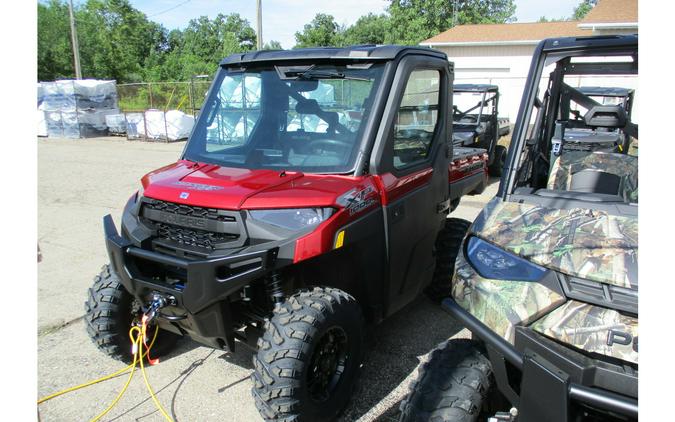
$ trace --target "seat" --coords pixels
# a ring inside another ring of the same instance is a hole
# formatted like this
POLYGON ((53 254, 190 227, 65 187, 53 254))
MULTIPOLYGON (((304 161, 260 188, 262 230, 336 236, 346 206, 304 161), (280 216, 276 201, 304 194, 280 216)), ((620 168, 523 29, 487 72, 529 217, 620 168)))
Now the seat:
POLYGON ((615 174, 594 169, 585 169, 571 175, 570 190, 575 192, 598 193, 614 195, 618 195, 621 183, 621 177, 615 174))
POLYGON ((554 161, 549 174, 547 189, 556 190, 618 195, 628 202, 637 202, 638 196, 638 162, 637 157, 624 154, 597 151, 593 152, 577 151, 566 151, 554 161))

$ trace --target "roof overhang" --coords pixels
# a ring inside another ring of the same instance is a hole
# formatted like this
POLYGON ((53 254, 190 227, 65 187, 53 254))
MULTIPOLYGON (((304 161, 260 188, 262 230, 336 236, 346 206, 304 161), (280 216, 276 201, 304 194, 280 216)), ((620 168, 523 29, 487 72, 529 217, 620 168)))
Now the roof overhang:
POLYGON ((590 22, 586 23, 580 23, 576 26, 580 29, 589 29, 593 30, 598 29, 629 29, 638 28, 638 22, 590 22))
POLYGON ((435 47, 465 46, 489 46, 512 45, 536 45, 542 40, 511 40, 509 41, 490 41, 468 42, 423 42, 418 45, 422 45, 420 46, 435 47))

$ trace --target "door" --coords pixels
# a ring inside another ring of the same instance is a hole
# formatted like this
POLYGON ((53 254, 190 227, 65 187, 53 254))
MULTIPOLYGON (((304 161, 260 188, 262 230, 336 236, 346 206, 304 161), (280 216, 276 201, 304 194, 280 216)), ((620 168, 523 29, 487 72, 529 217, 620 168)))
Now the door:
POLYGON ((448 170, 450 150, 448 113, 450 97, 451 77, 449 64, 446 60, 411 57, 401 61, 395 77, 385 113, 384 127, 379 132, 383 135, 376 145, 377 174, 382 186, 386 231, 388 238, 388 293, 389 303, 385 312, 390 314, 409 302, 431 281, 435 263, 433 252, 436 238, 448 212, 448 170))

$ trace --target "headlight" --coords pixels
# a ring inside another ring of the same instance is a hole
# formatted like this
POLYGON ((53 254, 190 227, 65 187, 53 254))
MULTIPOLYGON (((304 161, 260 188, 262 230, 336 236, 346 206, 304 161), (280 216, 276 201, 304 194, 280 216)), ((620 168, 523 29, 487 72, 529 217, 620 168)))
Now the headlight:
POLYGON ((332 208, 309 208, 305 209, 289 209, 267 210, 254 210, 249 212, 253 219, 269 224, 291 230, 299 230, 318 225, 330 217, 334 211, 332 208))
POLYGON ((476 237, 470 237, 468 241, 467 250, 467 257, 472 266, 482 277, 491 279, 508 280, 539 281, 547 270, 544 268, 503 250, 476 237))

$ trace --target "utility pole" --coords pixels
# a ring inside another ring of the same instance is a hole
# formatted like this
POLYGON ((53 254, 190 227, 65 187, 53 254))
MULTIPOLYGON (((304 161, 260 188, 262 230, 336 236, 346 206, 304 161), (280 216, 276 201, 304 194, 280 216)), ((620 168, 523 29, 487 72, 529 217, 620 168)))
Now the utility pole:
POLYGON ((257 47, 258 51, 263 49, 262 26, 262 8, 261 1, 263 0, 257 0, 257 5, 256 9, 257 17, 257 47))
POLYGON ((71 38, 73 51, 74 63, 76 79, 82 79, 81 67, 80 66, 79 48, 73 12, 73 5, 72 0, 70 0, 69 5, 69 14, 70 20, 71 38))

